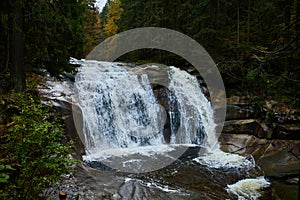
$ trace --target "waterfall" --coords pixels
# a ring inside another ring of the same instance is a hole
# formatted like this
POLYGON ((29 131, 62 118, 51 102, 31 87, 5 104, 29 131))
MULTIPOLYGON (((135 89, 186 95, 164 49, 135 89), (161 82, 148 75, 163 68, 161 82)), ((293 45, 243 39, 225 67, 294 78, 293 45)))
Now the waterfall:
POLYGON ((59 106, 68 105, 73 97, 72 108, 75 125, 80 138, 84 144, 87 153, 83 157, 84 162, 83 169, 89 173, 87 177, 83 176, 83 183, 88 185, 92 184, 93 189, 102 199, 104 190, 114 194, 118 194, 127 199, 156 198, 186 199, 188 197, 202 198, 209 197, 224 199, 235 196, 240 200, 249 197, 259 198, 261 190, 270 186, 269 182, 262 177, 255 178, 256 174, 254 158, 250 155, 246 157, 221 151, 215 133, 215 124, 211 104, 205 96, 199 86, 198 79, 184 71, 174 67, 151 65, 144 67, 118 63, 79 60, 74 60, 79 66, 74 84, 68 81, 59 82, 47 81, 46 87, 39 90, 50 100, 49 104, 59 106), (85 181, 90 177, 93 177, 93 181, 85 181), (118 173, 127 171, 129 174, 118 173), (114 174, 111 170, 117 170, 114 174), (134 192, 128 194, 129 190, 134 192), (227 190, 230 196, 226 195, 227 190), (110 173, 105 173, 108 169, 110 173))
POLYGON ((82 132, 87 155, 109 149, 128 148, 132 148, 144 146, 155 146, 167 144, 192 144, 204 146, 208 148, 213 148, 217 141, 215 134, 215 125, 211 105, 200 89, 197 79, 184 71, 174 67, 168 67, 167 71, 168 85, 167 84, 169 108, 164 108, 159 102, 154 94, 149 77, 146 73, 137 73, 133 70, 116 63, 90 61, 86 61, 78 70, 75 80, 75 86, 76 102, 80 108, 83 118, 82 126, 83 128, 82 132), (170 141, 166 142, 163 136, 165 122, 169 117, 171 133, 170 141))
POLYGON ((154 95, 149 81, 146 75, 138 75, 127 71, 115 63, 93 62, 87 62, 79 69, 75 83, 75 90, 77 94, 77 100, 83 116, 83 132, 87 153, 96 153, 97 151, 114 148, 119 148, 134 147, 148 145, 156 145, 162 143, 162 128, 164 124, 164 114, 161 107, 157 102, 154 95))
POLYGON ((172 129, 174 129, 174 124, 179 120, 180 125, 177 131, 174 131, 171 143, 191 143, 204 146, 210 149, 214 148, 215 145, 218 144, 217 139, 215 135, 215 129, 216 125, 213 118, 213 110, 210 103, 202 92, 196 77, 192 76, 184 71, 174 67, 170 67, 169 72, 169 77, 170 81, 168 89, 170 90, 168 97, 170 100, 170 105, 174 104, 174 102, 177 102, 177 108, 180 114, 174 115, 174 112, 170 112, 170 118, 173 123, 171 123, 172 129))

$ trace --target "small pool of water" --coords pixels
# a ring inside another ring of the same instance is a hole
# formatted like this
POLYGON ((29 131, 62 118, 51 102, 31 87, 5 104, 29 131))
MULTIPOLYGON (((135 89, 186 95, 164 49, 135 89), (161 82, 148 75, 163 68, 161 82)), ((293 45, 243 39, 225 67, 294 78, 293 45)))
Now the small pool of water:
MULTIPOLYGON (((262 176, 264 174, 247 158, 225 153, 219 153, 218 155, 224 158, 227 155, 231 160, 234 165, 227 164, 221 165, 215 159, 215 163, 212 163, 213 157, 212 155, 209 160, 203 160, 203 156, 197 157, 192 155, 188 156, 184 156, 165 167, 158 170, 145 173, 128 173, 113 169, 100 162, 86 162, 82 167, 77 174, 77 178, 79 183, 89 187, 95 193, 95 199, 170 199, 175 200, 188 199, 261 199, 276 199, 271 188, 266 185, 258 188, 258 182, 262 183, 263 179, 269 184, 262 176), (241 187, 245 194, 240 194, 239 198, 235 193, 229 191, 230 185, 233 185, 240 181, 246 179, 247 184, 241 184, 235 187, 241 187), (251 163, 246 166, 247 162, 251 163), (239 166, 236 162, 240 162, 239 166)), ((127 159, 131 160, 134 154, 130 154, 127 159)), ((152 162, 155 162, 155 158, 152 157, 152 162)), ((221 158, 220 162, 223 162, 221 158)))

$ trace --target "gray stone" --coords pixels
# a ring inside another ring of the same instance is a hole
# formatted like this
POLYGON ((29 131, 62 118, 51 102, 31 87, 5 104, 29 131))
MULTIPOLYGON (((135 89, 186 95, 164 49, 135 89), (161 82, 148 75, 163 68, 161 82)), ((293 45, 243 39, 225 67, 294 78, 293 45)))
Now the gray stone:
POLYGON ((221 145, 221 149, 226 152, 235 153, 242 155, 251 155, 255 158, 256 163, 264 172, 266 176, 281 176, 299 174, 300 172, 300 141, 290 140, 274 140, 260 139, 254 136, 245 134, 223 134, 219 138, 221 145))
POLYGON ((67 174, 65 175, 61 175, 61 182, 45 190, 43 196, 45 197, 49 200, 60 200, 60 193, 65 193, 66 195, 66 199, 69 200, 79 200, 77 199, 86 200, 94 200, 96 199, 94 193, 88 188, 78 183, 76 178, 71 174, 67 174))
POLYGON ((74 118, 73 120, 73 115, 69 115, 63 117, 64 122, 68 136, 68 138, 72 140, 74 142, 73 147, 75 151, 76 155, 76 159, 82 159, 82 157, 81 156, 85 154, 85 148, 82 137, 81 139, 79 134, 75 125, 74 118))
POLYGON ((223 133, 238 134, 245 134, 252 135, 256 136, 260 138, 270 138, 271 136, 268 128, 264 123, 254 119, 245 119, 243 120, 233 120, 227 121, 224 123, 223 132, 222 130, 223 133))
POLYGON ((232 97, 227 98, 227 103, 233 105, 249 105, 248 100, 248 98, 246 97, 234 96, 230 96, 232 97))
POLYGON ((243 107, 242 107, 235 105, 228 104, 227 107, 226 116, 226 120, 246 119, 253 117, 254 111, 252 107, 251 106, 243 107))

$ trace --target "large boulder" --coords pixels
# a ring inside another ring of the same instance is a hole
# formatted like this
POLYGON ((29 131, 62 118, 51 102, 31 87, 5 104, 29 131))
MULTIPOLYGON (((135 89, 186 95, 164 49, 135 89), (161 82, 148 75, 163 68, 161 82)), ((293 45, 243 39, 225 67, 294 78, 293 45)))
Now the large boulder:
POLYGON ((255 159, 258 159, 263 153, 266 149, 270 142, 266 139, 260 139, 252 135, 244 134, 228 134, 222 133, 219 139, 221 145, 221 149, 226 152, 233 153, 235 153, 243 155, 248 155, 252 154, 255 159))
POLYGON ((300 124, 276 124, 276 125, 273 131, 272 138, 282 139, 291 140, 300 140, 300 124))
POLYGON ((300 141, 280 140, 272 140, 265 151, 262 156, 259 157, 256 161, 257 165, 259 165, 263 171, 264 171, 267 176, 279 176, 292 175, 299 174, 300 172, 300 141))
POLYGON ((242 106, 229 104, 227 106, 226 116, 226 120, 246 119, 253 117, 254 111, 253 107, 249 105, 245 106, 242 106))
POLYGON ((242 134, 223 134, 219 138, 221 145, 221 149, 226 152, 235 153, 242 155, 252 155, 255 160, 257 165, 264 171, 266 176, 279 176, 292 175, 299 174, 300 166, 300 141, 290 140, 276 140, 260 139, 252 135, 242 134))
POLYGON ((260 138, 269 138, 271 137, 270 132, 267 126, 262 122, 258 120, 252 119, 245 119, 243 120, 233 120, 227 121, 224 123, 223 132, 222 130, 223 133, 238 134, 245 134, 252 135, 256 136, 260 138))
POLYGON ((85 154, 85 148, 84 143, 81 137, 80 138, 80 133, 78 133, 77 128, 74 122, 73 115, 66 115, 68 116, 64 116, 63 118, 67 133, 68 133, 68 138, 72 140, 74 143, 73 147, 75 151, 77 160, 82 158, 81 156, 85 154))

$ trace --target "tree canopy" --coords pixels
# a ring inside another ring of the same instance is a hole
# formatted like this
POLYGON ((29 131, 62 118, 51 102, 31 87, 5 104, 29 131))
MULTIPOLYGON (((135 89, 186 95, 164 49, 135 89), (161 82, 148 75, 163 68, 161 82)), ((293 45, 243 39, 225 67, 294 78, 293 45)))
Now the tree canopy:
MULTIPOLYGON (((255 1, 245 0, 241 1, 237 0, 204 0, 200 1, 192 0, 121 0, 121 16, 115 24, 114 30, 123 31, 139 27, 161 27, 173 29, 181 32, 191 37, 200 43, 208 51, 215 61, 222 74, 223 78, 228 89, 229 95, 239 91, 243 91, 245 95, 250 93, 254 95, 275 97, 280 98, 285 96, 299 106, 299 92, 294 92, 300 89, 299 75, 300 67, 300 56, 299 58, 300 38, 299 28, 300 20, 300 4, 298 0, 292 0, 288 1, 278 0, 255 1), (280 91, 279 88, 286 88, 280 91)), ((167 52, 155 50, 141 50, 124 55, 121 59, 128 62, 144 60, 158 62, 181 67, 189 64, 172 54, 167 52)), ((106 15, 106 26, 108 26, 108 22, 114 18, 110 15, 106 15)), ((113 7, 114 3, 108 3, 104 12, 113 7)))
MULTIPOLYGON (((177 30, 191 37, 200 43, 210 54, 218 65, 229 92, 240 91, 257 95, 280 96, 287 94, 292 101, 299 105, 298 94, 293 91, 299 90, 299 45, 300 35, 299 31, 300 17, 300 11, 299 0, 268 0, 264 1, 236 0, 198 0, 108 0, 101 14, 94 4, 96 0, 55 0, 45 1, 3 0, 1 4, 0 12, 1 16, 0 23, 0 71, 3 77, 7 72, 11 77, 11 87, 18 91, 22 91, 25 80, 24 76, 25 66, 48 69, 53 74, 58 73, 67 69, 69 57, 83 57, 98 44, 106 38, 120 32, 139 27, 162 27, 177 30), (278 92, 278 88, 288 88, 284 91, 278 92)), ((189 66, 186 61, 171 53, 152 49, 147 49, 130 53, 121 57, 120 60, 131 62, 159 62, 180 67, 189 66)))
POLYGON ((100 38, 101 26, 100 15, 94 4, 95 0, 52 0, 48 1, 40 0, 30 0, 26 1, 22 0, 5 0, 1 2, 0 17, 0 46, 1 50, 0 61, 0 70, 1 74, 9 73, 10 77, 10 83, 8 87, 20 92, 24 91, 25 85, 25 68, 45 68, 52 74, 57 74, 68 69, 68 64, 70 56, 75 57, 84 57, 86 52, 99 42, 100 38))

